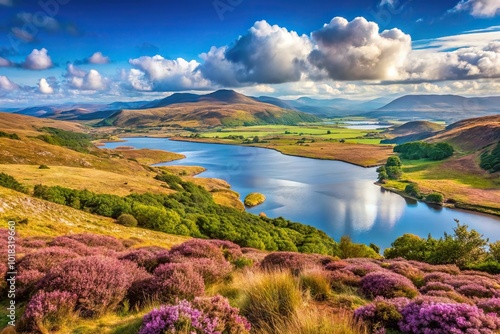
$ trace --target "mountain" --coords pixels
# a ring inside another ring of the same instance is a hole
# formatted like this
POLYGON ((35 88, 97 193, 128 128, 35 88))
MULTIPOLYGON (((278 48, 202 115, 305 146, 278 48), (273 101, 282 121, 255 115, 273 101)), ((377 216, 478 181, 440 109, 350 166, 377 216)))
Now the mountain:
POLYGON ((437 120, 442 120, 448 123, 455 122, 464 119, 491 115, 500 113, 500 96, 468 98, 455 95, 408 95, 398 98, 375 111, 368 114, 371 117, 379 118, 380 117, 387 117, 410 120, 426 119, 437 120))
POLYGON ((147 108, 141 109, 127 109, 119 111, 101 121, 99 125, 103 126, 110 125, 124 127, 174 126, 189 127, 208 127, 224 125, 231 126, 265 124, 296 124, 302 122, 312 122, 321 121, 318 117, 294 110, 286 109, 272 104, 261 102, 253 98, 243 95, 231 90, 220 90, 212 93, 203 95, 189 94, 174 94, 164 99, 147 104, 147 108))

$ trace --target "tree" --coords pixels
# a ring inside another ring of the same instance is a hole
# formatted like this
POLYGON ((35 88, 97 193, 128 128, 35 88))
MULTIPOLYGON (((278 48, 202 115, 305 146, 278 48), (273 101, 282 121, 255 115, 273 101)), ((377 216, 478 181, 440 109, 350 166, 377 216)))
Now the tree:
POLYGON ((405 192, 409 195, 414 197, 419 198, 421 197, 420 192, 419 186, 415 183, 409 183, 405 188, 405 192))
POLYGON ((436 203, 440 204, 443 203, 444 199, 443 195, 439 193, 435 193, 436 192, 426 195, 425 200, 429 202, 436 203))
POLYGON ((427 255, 429 251, 428 247, 427 240, 415 235, 411 234, 404 234, 403 236, 399 237, 391 244, 391 248, 386 249, 384 252, 384 256, 389 259, 394 258, 402 257, 408 260, 425 261, 427 259, 427 255))
POLYGON ((259 143, 260 141, 259 137, 258 136, 254 136, 252 140, 253 143, 259 143))
POLYGON ((397 167, 401 167, 402 165, 402 163, 399 157, 395 156, 392 156, 388 158, 386 163, 386 167, 390 167, 392 166, 397 167))
POLYGON ((328 135, 331 134, 331 130, 327 130, 327 133, 328 135))
POLYGON ((388 179, 388 177, 385 166, 381 166, 376 170, 378 173, 378 180, 379 182, 383 182, 383 181, 388 179))
POLYGON ((133 216, 129 214, 121 214, 117 219, 117 223, 126 226, 131 227, 135 227, 139 224, 138 223, 134 216, 133 216))

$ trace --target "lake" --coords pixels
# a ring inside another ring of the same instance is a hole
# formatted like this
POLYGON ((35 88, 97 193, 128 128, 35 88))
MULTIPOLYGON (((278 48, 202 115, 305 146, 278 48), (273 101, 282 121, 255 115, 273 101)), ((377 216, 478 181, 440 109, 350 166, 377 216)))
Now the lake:
POLYGON ((390 246, 393 240, 405 233, 412 233, 425 238, 430 233, 435 237, 441 237, 445 231, 451 233, 456 219, 481 233, 492 241, 500 240, 500 217, 459 210, 444 208, 410 200, 384 190, 373 183, 377 177, 376 168, 364 168, 338 161, 320 160, 289 156, 268 149, 240 146, 173 141, 162 138, 128 138, 126 143, 106 143, 105 148, 113 148, 126 145, 138 148, 160 149, 184 154, 186 159, 159 165, 178 165, 201 166, 208 170, 199 177, 218 178, 226 180, 243 198, 251 192, 262 192, 267 198, 265 203, 248 211, 257 214, 264 212, 270 217, 282 216, 288 219, 317 227, 338 241, 342 235, 350 235, 354 241, 367 244, 374 243, 384 249, 390 246))

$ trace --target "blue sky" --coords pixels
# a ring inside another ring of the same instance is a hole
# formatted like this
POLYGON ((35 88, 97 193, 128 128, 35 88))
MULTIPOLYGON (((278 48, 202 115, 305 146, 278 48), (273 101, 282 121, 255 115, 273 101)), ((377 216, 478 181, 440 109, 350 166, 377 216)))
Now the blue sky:
POLYGON ((496 95, 500 90, 500 0, 360 0, 346 1, 199 0, 171 1, 149 0, 142 1, 24 0, 0 0, 0 106, 35 104, 57 101, 104 101, 150 99, 168 95, 177 91, 209 91, 221 88, 231 88, 246 94, 293 98, 304 96, 323 98, 343 97, 355 99, 368 99, 382 96, 421 93, 476 95, 496 95))

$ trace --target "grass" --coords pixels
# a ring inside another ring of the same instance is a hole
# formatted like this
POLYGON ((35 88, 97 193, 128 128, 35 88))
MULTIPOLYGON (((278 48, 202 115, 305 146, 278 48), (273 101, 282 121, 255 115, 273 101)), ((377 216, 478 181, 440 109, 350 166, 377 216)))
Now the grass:
POLYGON ((259 193, 250 193, 245 197, 244 202, 245 206, 250 207, 254 207, 263 203, 266 199, 266 198, 263 194, 259 193))
POLYGON ((0 204, 0 220, 5 228, 7 221, 12 220, 18 222, 16 228, 22 237, 35 236, 48 236, 53 237, 61 235, 76 233, 92 233, 112 236, 121 239, 131 239, 137 244, 133 247, 150 246, 158 246, 168 248, 172 246, 183 242, 189 239, 188 237, 167 234, 150 230, 139 228, 126 227, 115 223, 113 219, 90 214, 79 210, 34 198, 12 190, 0 187, 0 196, 3 200, 0 204), (24 219, 28 219, 28 223, 19 223, 24 219))
POLYGON ((500 204, 498 200, 500 197, 500 182, 498 178, 498 173, 494 174, 490 174, 479 167, 477 162, 478 158, 477 154, 471 154, 469 155, 457 156, 441 161, 415 160, 403 160, 403 178, 399 181, 388 181, 384 187, 393 188, 399 191, 403 191, 408 182, 414 182, 418 184, 420 188, 424 193, 437 192, 442 193, 446 199, 468 205, 481 211, 496 214, 500 214, 500 204))

